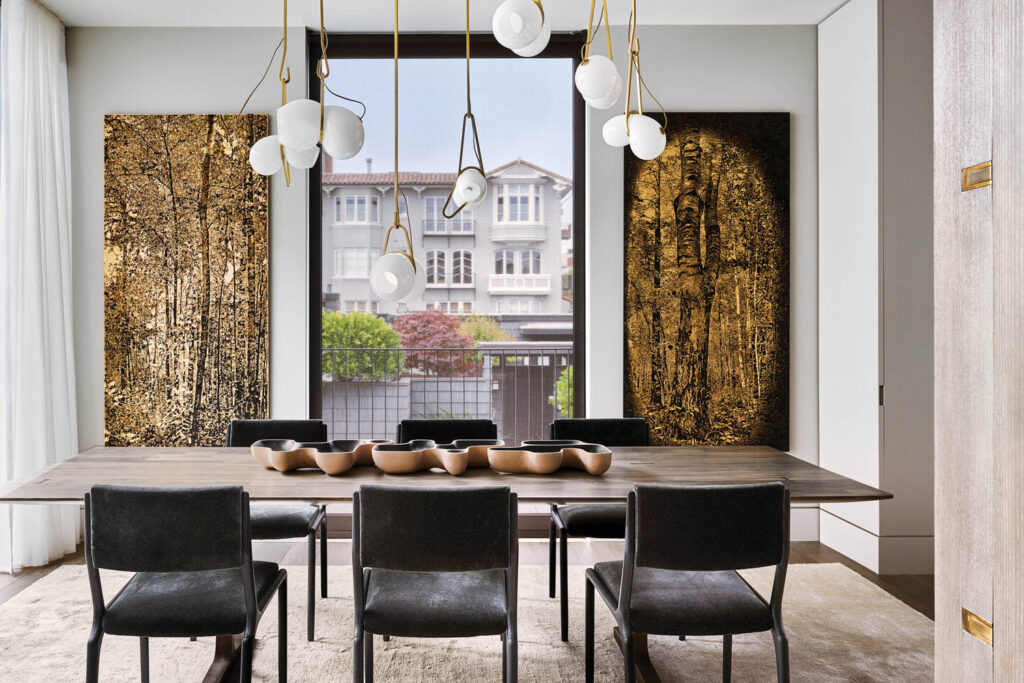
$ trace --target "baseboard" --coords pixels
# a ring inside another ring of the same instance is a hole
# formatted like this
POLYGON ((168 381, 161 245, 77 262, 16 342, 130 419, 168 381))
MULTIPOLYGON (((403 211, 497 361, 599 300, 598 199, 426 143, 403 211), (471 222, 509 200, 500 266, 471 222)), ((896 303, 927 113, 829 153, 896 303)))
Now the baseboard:
POLYGON ((821 543, 837 551, 873 572, 880 574, 929 574, 934 572, 934 538, 930 536, 879 536, 853 524, 823 509, 819 517, 821 543))

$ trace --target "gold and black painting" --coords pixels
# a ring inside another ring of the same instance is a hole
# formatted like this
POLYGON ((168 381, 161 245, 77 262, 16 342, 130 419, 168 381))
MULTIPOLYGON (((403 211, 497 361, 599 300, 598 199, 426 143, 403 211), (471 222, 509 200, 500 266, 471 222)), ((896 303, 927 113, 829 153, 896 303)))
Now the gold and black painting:
POLYGON ((787 450, 789 441, 789 115, 785 113, 669 113, 666 148, 659 158, 645 162, 625 151, 624 414, 648 419, 655 445, 766 445, 787 450))
POLYGON ((268 115, 195 115, 106 115, 104 123, 105 444, 112 446, 221 446, 229 419, 268 417, 268 180, 254 173, 247 162, 252 143, 268 134, 268 115))

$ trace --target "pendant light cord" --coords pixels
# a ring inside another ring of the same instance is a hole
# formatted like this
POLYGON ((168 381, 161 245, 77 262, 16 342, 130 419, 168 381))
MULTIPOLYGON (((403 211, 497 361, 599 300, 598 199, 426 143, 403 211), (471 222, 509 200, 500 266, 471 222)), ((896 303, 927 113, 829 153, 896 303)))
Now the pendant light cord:
POLYGON ((632 113, 643 115, 643 95, 644 91, 657 103, 662 112, 664 123, 660 131, 664 133, 668 126, 667 112, 662 104, 649 88, 643 78, 640 66, 640 48, 639 41, 636 37, 637 19, 636 0, 632 0, 632 8, 629 19, 628 28, 629 50, 629 59, 626 97, 625 102, 625 126, 627 137, 629 133, 629 118, 632 113), (630 109, 634 71, 637 79, 637 96, 638 110, 634 113, 630 109))
MULTIPOLYGON (((589 55, 591 44, 595 37, 593 18, 596 4, 596 0, 591 0, 587 34, 586 40, 582 49, 582 63, 586 63, 589 59, 589 55)), ((610 26, 606 0, 602 0, 602 6, 601 11, 598 17, 597 26, 599 30, 603 18, 605 29, 609 60, 613 60, 612 51, 612 45, 610 35, 610 26)))

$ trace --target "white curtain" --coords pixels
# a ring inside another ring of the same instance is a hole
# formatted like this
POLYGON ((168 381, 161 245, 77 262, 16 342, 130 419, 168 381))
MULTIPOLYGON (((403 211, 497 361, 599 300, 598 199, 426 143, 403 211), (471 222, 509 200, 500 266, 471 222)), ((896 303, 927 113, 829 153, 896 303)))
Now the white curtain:
MULTIPOLYGON (((5 482, 19 481, 78 452, 72 329, 69 127, 64 28, 59 19, 33 0, 3 0, 0 17, 0 224, 3 240, 0 250, 0 474, 5 482)), ((0 505, 0 572, 45 564, 75 550, 79 532, 78 506, 0 505)))

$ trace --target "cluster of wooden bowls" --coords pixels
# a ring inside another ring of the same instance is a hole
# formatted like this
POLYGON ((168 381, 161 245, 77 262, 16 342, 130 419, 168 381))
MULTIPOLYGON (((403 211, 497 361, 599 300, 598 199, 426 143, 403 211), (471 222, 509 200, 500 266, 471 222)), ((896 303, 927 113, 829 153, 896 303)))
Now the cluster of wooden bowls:
POLYGON ((519 474, 549 474, 564 468, 584 471, 592 475, 601 475, 611 466, 612 452, 604 446, 569 440, 524 441, 521 446, 505 446, 502 440, 459 439, 449 444, 439 445, 429 440, 416 440, 400 444, 385 440, 337 440, 319 443, 294 441, 285 439, 265 439, 251 444, 252 457, 262 466, 282 472, 304 469, 319 469, 330 475, 340 475, 359 465, 373 465, 388 474, 404 474, 433 469, 441 469, 453 475, 460 475, 469 468, 489 467, 499 472, 519 474))

